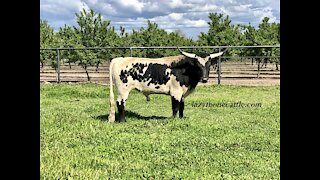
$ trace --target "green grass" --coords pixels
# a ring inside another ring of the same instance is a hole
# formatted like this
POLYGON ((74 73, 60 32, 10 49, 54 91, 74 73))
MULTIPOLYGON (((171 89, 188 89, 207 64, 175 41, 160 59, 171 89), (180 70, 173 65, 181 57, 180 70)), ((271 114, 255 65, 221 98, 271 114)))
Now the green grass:
POLYGON ((151 95, 151 101, 147 102, 143 95, 135 91, 131 92, 126 106, 127 114, 127 122, 110 124, 106 122, 109 105, 109 88, 104 86, 91 84, 79 84, 75 85, 63 84, 54 84, 48 85, 40 84, 40 93, 40 175, 41 179, 174 179, 280 179, 280 86, 257 87, 235 86, 199 86, 195 93, 191 94, 186 100, 184 113, 186 117, 182 119, 171 119, 171 100, 169 96, 159 95, 151 95), (231 103, 240 101, 244 103, 261 103, 261 107, 192 107, 192 103, 231 103))

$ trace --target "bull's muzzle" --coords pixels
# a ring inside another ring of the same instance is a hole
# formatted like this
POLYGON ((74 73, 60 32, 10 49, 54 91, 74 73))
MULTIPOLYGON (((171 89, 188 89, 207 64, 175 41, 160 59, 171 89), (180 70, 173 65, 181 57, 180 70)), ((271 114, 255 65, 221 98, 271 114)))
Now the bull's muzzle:
POLYGON ((207 83, 208 82, 208 78, 202 78, 202 83, 207 83))

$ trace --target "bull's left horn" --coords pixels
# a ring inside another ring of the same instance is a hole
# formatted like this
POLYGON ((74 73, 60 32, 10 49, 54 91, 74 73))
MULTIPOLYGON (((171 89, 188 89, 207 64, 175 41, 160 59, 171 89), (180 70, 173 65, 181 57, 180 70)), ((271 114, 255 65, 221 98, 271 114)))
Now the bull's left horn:
POLYGON ((210 58, 214 58, 222 55, 224 52, 220 52, 218 53, 210 54, 210 58))
POLYGON ((196 54, 189 53, 182 51, 178 46, 178 50, 184 55, 191 58, 195 58, 196 56, 196 54))

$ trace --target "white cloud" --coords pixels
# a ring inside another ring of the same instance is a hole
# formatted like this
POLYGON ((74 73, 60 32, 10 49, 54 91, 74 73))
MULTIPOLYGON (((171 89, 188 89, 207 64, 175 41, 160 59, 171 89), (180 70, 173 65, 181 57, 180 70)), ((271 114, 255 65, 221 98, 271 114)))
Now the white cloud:
POLYGON ((137 0, 121 0, 117 1, 119 2, 121 6, 132 9, 137 12, 141 13, 144 6, 142 2, 140 2, 137 0))
POLYGON ((193 7, 189 10, 187 11, 192 12, 197 12, 197 11, 201 12, 205 12, 214 11, 218 9, 219 9, 217 5, 213 4, 208 4, 206 3, 201 6, 195 6, 193 7))
POLYGON ((181 20, 183 16, 183 14, 181 13, 172 13, 168 15, 169 18, 173 20, 181 20))
POLYGON ((259 22, 261 22, 264 17, 269 17, 269 19, 270 17, 269 22, 271 22, 271 23, 276 21, 278 19, 273 15, 272 11, 273 10, 269 7, 265 8, 259 9, 253 11, 253 15, 258 18, 259 18, 259 22))
POLYGON ((186 27, 204 27, 208 26, 207 22, 206 21, 201 19, 199 20, 190 20, 189 19, 185 20, 185 23, 184 23, 186 27))
POLYGON ((148 11, 152 11, 150 12, 154 11, 158 11, 160 8, 158 1, 154 2, 153 2, 149 1, 151 2, 146 2, 144 7, 146 8, 143 10, 148 11))
POLYGON ((169 2, 169 6, 172 8, 180 7, 184 5, 184 3, 180 0, 171 0, 173 1, 169 2))

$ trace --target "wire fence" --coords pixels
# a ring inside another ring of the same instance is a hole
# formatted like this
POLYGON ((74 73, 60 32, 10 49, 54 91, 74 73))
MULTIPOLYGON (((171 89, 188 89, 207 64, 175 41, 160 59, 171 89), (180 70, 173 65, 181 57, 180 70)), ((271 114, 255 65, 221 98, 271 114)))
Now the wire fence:
MULTIPOLYGON (((236 68, 242 76, 239 77, 256 78, 280 78, 280 45, 264 45, 262 46, 179 46, 180 49, 189 49, 184 51, 195 53, 199 53, 200 51, 209 53, 225 51, 223 55, 216 59, 213 65, 212 77, 213 79, 216 74, 217 84, 221 84, 221 74, 224 73, 226 78, 236 78, 239 76, 234 76, 230 75, 228 69, 236 68), (266 68, 267 64, 272 64, 273 69, 275 76, 264 76, 263 66, 266 68), (222 64, 226 71, 222 72, 222 64), (240 64, 235 64, 231 62, 240 62, 240 64), (246 69, 240 67, 245 64, 246 69), (247 73, 245 77, 244 71, 247 73)), ((90 78, 86 69, 94 64, 87 61, 70 61, 71 57, 71 51, 76 51, 89 52, 96 54, 100 52, 104 52, 104 55, 94 56, 100 60, 97 63, 97 67, 104 62, 110 62, 111 59, 118 56, 151 57, 149 58, 161 57, 171 55, 178 55, 179 53, 177 46, 154 46, 150 47, 97 47, 75 48, 40 48, 40 60, 41 64, 40 69, 43 68, 44 63, 51 62, 51 65, 54 70, 56 75, 55 82, 60 83, 61 81, 61 64, 68 63, 71 69, 71 64, 85 67, 89 82, 90 78), (47 53, 52 53, 51 58, 41 57, 47 53)), ((105 76, 102 76, 107 79, 108 72, 107 74, 104 70, 105 76)), ((84 53, 82 57, 87 57, 84 53)), ((78 55, 78 60, 81 59, 78 55)), ((41 75, 40 80, 41 82, 41 75)))

